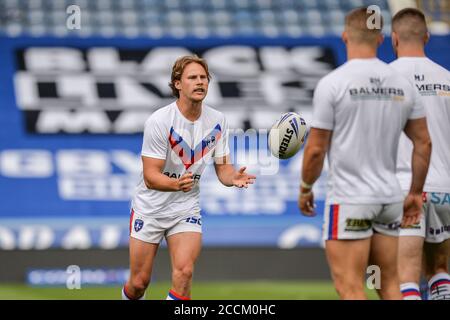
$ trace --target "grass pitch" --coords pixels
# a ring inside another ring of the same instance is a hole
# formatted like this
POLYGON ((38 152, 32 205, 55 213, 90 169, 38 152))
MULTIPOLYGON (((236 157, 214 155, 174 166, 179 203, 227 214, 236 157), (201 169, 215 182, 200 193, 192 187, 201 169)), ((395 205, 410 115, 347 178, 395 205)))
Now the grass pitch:
MULTIPOLYGON (((314 300, 326 300, 339 299, 335 291, 332 282, 328 281, 281 281, 277 282, 271 281, 225 281, 223 282, 194 282, 192 290, 192 298, 196 300, 314 300)), ((21 284, 0 284, 0 299, 31 300, 37 299, 42 300, 117 300, 121 299, 121 287, 91 287, 85 286, 78 290, 71 290, 60 287, 56 288, 52 287, 31 287, 21 284)), ((157 282, 151 284, 147 292, 147 299, 156 300, 164 300, 170 287, 170 283, 166 282, 157 282)), ((376 291, 372 290, 367 290, 368 297, 371 299, 377 299, 376 291)))

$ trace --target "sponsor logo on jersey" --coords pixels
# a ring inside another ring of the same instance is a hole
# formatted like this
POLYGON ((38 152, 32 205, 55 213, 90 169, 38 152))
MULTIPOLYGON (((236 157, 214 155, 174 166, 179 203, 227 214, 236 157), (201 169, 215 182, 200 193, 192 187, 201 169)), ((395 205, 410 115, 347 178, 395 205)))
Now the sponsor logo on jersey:
POLYGON ((404 226, 405 227, 401 227, 401 229, 417 229, 417 230, 421 229, 421 225, 420 222, 415 224, 404 226))
POLYGON ((450 225, 444 225, 446 226, 442 226, 439 228, 429 228, 429 233, 432 235, 440 235, 442 233, 446 233, 450 232, 450 225))
POLYGON ((436 204, 443 205, 448 204, 446 205, 450 205, 450 194, 448 193, 433 193, 435 192, 431 193, 431 203, 436 204))
POLYGON ((416 84, 416 88, 418 89, 420 94, 423 96, 450 96, 450 85, 446 84, 432 83, 428 83, 430 84, 416 84))
POLYGON ((349 93, 352 100, 404 100, 404 93, 403 89, 399 88, 389 87, 362 87, 358 88, 350 88, 349 93))
POLYGON ((347 218, 346 220, 346 224, 345 231, 366 231, 370 229, 372 225, 372 221, 368 219, 355 219, 347 218))
POLYGON ((195 224, 197 224, 201 226, 202 224, 201 217, 195 216, 191 216, 193 217, 188 217, 185 221, 185 222, 195 224))
POLYGON ((144 222, 144 221, 140 219, 136 219, 134 225, 134 229, 137 233, 138 232, 143 228, 144 222))
MULTIPOLYGON (((181 178, 181 174, 177 173, 166 172, 162 173, 170 178, 174 178, 177 179, 181 178)), ((194 181, 199 180, 200 180, 201 176, 202 175, 196 174, 194 174, 193 177, 192 177, 194 181)))

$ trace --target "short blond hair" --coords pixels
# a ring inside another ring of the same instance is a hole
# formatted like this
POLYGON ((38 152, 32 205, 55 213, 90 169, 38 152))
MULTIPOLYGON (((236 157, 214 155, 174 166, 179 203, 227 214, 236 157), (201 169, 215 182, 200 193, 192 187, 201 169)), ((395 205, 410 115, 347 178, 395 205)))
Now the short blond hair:
POLYGON ((211 78, 209 71, 208 66, 205 60, 201 58, 196 55, 191 55, 187 56, 183 56, 177 59, 174 64, 172 68, 171 81, 168 86, 172 89, 172 93, 175 97, 179 98, 179 90, 175 86, 175 81, 181 80, 182 75, 187 65, 191 63, 197 63, 201 65, 204 69, 207 75, 208 81, 209 82, 211 78))
POLYGON ((348 13, 345 18, 345 29, 347 33, 350 40, 356 43, 363 43, 371 45, 376 45, 378 37, 381 33, 383 25, 383 19, 380 13, 380 28, 369 29, 368 24, 368 20, 372 14, 369 12, 367 7, 363 7, 352 10, 348 13))
POLYGON ((392 29, 398 36, 400 41, 407 42, 423 42, 428 32, 425 15, 419 10, 414 8, 405 8, 396 13, 392 19, 392 29))

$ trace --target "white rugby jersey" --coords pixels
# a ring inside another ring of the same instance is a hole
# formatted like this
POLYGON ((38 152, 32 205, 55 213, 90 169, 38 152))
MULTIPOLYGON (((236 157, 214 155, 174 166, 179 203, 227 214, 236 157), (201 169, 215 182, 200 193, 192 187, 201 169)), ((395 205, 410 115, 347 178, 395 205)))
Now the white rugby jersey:
POLYGON ((191 213, 195 214, 200 212, 199 201, 199 181, 207 163, 213 162, 211 157, 222 157, 229 154, 227 123, 223 114, 203 104, 200 118, 193 122, 184 117, 175 102, 167 106, 157 110, 148 118, 145 124, 142 149, 142 156, 166 160, 163 173, 172 178, 178 178, 188 171, 192 172, 195 183, 191 191, 165 192, 149 189, 145 184, 142 172, 140 181, 137 185, 132 203, 132 207, 136 213, 148 216, 173 216, 191 213))
POLYGON ((315 90, 313 102, 314 108, 311 126, 320 129, 332 130, 331 144, 328 153, 329 168, 327 202, 338 204, 385 204, 402 201, 403 197, 399 183, 396 177, 396 160, 399 137, 408 119, 424 118, 424 111, 417 92, 409 81, 398 73, 387 64, 376 58, 370 59, 352 59, 320 80, 315 90))
MULTIPOLYGON (((420 93, 427 119, 427 123, 433 146, 428 174, 423 191, 432 192, 450 192, 450 72, 426 57, 402 57, 390 64, 394 69, 415 83, 416 90, 420 93)), ((413 147, 411 142, 403 132, 400 139, 397 166, 397 173, 402 189, 406 191, 410 189, 411 179, 411 159, 413 147)))

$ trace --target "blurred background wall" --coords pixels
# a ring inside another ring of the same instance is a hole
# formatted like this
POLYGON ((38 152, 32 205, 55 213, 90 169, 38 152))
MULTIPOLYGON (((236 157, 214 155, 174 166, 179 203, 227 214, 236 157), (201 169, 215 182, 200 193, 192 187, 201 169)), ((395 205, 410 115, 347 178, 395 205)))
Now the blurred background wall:
MULTIPOLYGON (((31 282, 30 273, 35 269, 63 269, 73 264, 86 268, 128 268, 129 201, 139 177, 143 123, 153 111, 173 101, 168 83, 173 62, 181 55, 195 53, 208 61, 213 76, 206 103, 224 112, 232 129, 232 155, 236 165, 247 165, 248 171, 258 176, 257 183, 246 191, 222 187, 216 179, 212 165, 205 171, 201 183, 204 247, 196 273, 197 279, 314 279, 329 278, 321 241, 322 210, 326 189, 326 168, 315 188, 318 214, 312 218, 303 217, 296 207, 302 151, 292 158, 280 162, 267 151, 266 132, 282 113, 294 110, 310 121, 312 93, 319 79, 346 61, 345 48, 340 39, 346 12, 361 5, 377 5, 384 18, 386 39, 379 51, 379 57, 388 63, 394 59, 389 37, 391 14, 403 6, 419 6, 428 16, 432 37, 427 50, 429 57, 450 69, 450 1, 425 1, 349 0, 126 0, 52 0, 0 0, 0 282, 31 282)), ((169 279, 169 258, 163 245, 155 270, 155 278, 169 279)), ((47 281, 36 275, 36 283, 47 281)))

